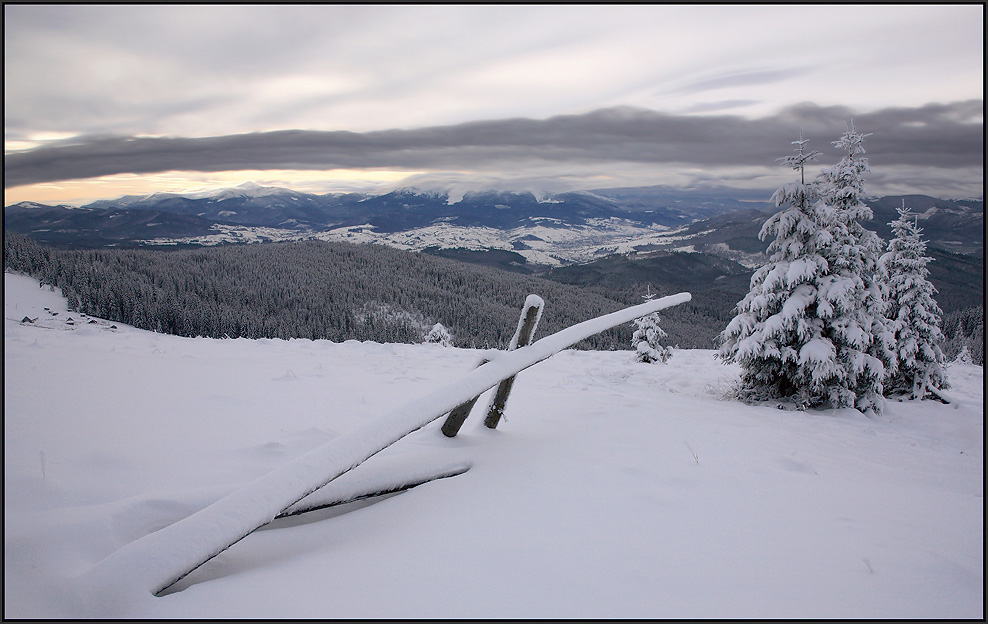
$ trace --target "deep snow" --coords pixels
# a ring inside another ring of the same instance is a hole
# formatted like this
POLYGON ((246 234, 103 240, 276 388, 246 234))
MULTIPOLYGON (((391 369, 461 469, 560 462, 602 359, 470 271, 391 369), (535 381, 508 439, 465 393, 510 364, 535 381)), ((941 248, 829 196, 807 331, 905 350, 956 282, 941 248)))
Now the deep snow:
POLYGON ((891 402, 879 419, 851 410, 792 411, 737 403, 723 398, 739 373, 704 350, 676 350, 668 365, 635 363, 633 352, 564 351, 520 374, 498 430, 482 427, 481 401, 456 438, 445 438, 434 421, 340 478, 400 477, 446 465, 470 464, 470 471, 393 495, 277 520, 206 563, 161 597, 128 588, 125 567, 94 580, 93 567, 119 549, 194 512, 275 469, 471 372, 485 352, 437 346, 294 340, 221 340, 178 338, 83 318, 67 311, 64 299, 25 276, 4 274, 4 617, 9 618, 119 617, 156 618, 984 618, 983 368, 955 363, 947 370, 956 402, 891 402))

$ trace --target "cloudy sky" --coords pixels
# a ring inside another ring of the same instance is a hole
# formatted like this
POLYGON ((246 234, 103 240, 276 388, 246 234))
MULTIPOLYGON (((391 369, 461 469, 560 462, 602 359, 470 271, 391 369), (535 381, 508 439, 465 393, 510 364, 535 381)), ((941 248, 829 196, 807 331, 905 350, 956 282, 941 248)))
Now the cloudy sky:
POLYGON ((946 197, 979 196, 983 191, 984 5, 422 5, 216 5, 4 5, 4 13, 5 205, 24 200, 75 203, 147 192, 192 190, 252 181, 313 192, 375 190, 403 186, 436 189, 498 188, 550 192, 572 189, 665 184, 683 187, 719 186, 770 190, 793 176, 775 161, 789 154, 801 128, 825 167, 841 157, 831 146, 851 121, 864 133, 871 167, 867 190, 873 194, 916 192, 946 197))

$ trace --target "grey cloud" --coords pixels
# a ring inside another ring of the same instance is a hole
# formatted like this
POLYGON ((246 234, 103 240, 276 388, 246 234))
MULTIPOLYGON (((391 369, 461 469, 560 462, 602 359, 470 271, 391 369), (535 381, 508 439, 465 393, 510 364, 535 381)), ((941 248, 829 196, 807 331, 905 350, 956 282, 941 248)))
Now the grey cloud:
POLYGON ((751 121, 735 116, 677 116, 628 107, 605 109, 579 115, 564 115, 542 120, 517 118, 406 130, 389 130, 361 133, 293 130, 199 138, 81 137, 71 141, 5 156, 5 188, 34 183, 126 173, 148 173, 172 170, 215 171, 246 169, 312 169, 385 167, 436 170, 476 169, 490 172, 505 166, 516 168, 527 161, 553 165, 561 172, 570 164, 630 162, 660 165, 684 164, 699 166, 775 166, 777 158, 788 155, 801 127, 813 148, 822 151, 821 165, 840 157, 829 143, 839 138, 851 118, 859 131, 872 133, 866 144, 873 166, 911 165, 936 168, 983 167, 983 122, 979 117, 982 100, 911 108, 888 109, 857 115, 844 108, 803 104, 785 109, 776 115, 751 121))
POLYGON ((760 103, 760 100, 744 99, 737 100, 727 100, 711 102, 699 102, 687 108, 684 112, 691 113, 702 113, 727 110, 745 107, 760 103))
POLYGON ((758 70, 731 72, 691 82, 675 90, 674 93, 695 93, 723 88, 760 85, 783 81, 798 76, 805 76, 808 72, 808 68, 787 68, 789 69, 758 70))

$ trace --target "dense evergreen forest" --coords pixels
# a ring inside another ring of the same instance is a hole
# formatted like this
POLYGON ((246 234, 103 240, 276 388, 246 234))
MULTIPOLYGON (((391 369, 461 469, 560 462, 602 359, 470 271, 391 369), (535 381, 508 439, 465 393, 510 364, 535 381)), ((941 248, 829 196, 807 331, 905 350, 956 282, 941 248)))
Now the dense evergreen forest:
MULTIPOLYGON (((546 335, 575 323, 643 301, 638 292, 630 289, 609 295, 599 291, 383 246, 315 241, 238 245, 165 251, 130 249, 69 250, 46 247, 22 235, 4 232, 4 268, 25 273, 62 290, 73 310, 144 329, 183 336, 269 338, 297 338, 417 343, 437 321, 449 329, 456 347, 504 348, 515 329, 522 304, 529 293, 545 298, 546 308, 537 336, 546 335)), ((668 344, 691 348, 710 348, 723 323, 702 310, 702 293, 693 293, 699 305, 687 304, 662 314, 662 326, 668 333, 668 344)), ((633 326, 629 324, 583 341, 579 347, 599 349, 630 349, 633 326)))
POLYGON ((973 363, 983 366, 985 341, 984 332, 984 306, 968 308, 947 313, 943 316, 942 329, 946 339, 942 348, 948 360, 953 360, 965 347, 970 354, 973 363))
MULTIPOLYGON (((647 282, 660 296, 688 290, 694 300, 661 313, 661 326, 668 334, 665 344, 687 348, 715 348, 717 337, 732 315, 737 284, 687 286, 680 283, 664 283, 660 275, 642 276, 642 284, 612 276, 594 284, 567 284, 430 255, 373 245, 317 241, 256 244, 169 250, 120 249, 66 250, 42 245, 24 235, 4 232, 4 269, 29 274, 45 284, 61 288, 75 311, 153 331, 186 336, 348 340, 417 343, 437 321, 449 329, 456 347, 504 348, 515 328, 522 304, 528 294, 538 294, 547 301, 537 338, 581 321, 642 302, 647 282)), ((945 352, 952 360, 966 345, 975 363, 984 364, 983 307, 972 307, 944 314, 945 352)), ((584 340, 578 348, 631 350, 632 324, 584 340)))

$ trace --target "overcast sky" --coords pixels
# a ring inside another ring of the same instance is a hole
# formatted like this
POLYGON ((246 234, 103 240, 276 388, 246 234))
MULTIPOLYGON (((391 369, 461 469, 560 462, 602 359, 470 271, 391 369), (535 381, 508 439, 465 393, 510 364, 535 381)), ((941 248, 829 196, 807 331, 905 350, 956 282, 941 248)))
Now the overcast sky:
POLYGON ((368 190, 408 185, 456 192, 475 187, 547 191, 656 184, 771 189, 792 176, 775 161, 789 154, 801 128, 825 167, 841 157, 831 146, 850 120, 864 133, 871 167, 867 190, 873 194, 916 192, 949 197, 983 194, 984 5, 503 5, 350 6, 334 5, 104 5, 8 5, 4 5, 5 205, 23 200, 76 203, 134 193, 235 185, 248 180, 314 192, 368 190))

